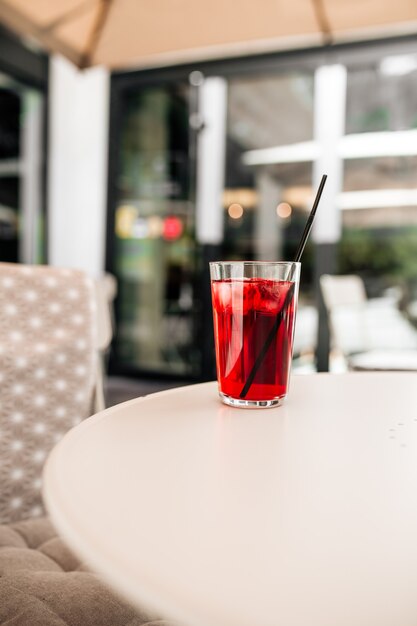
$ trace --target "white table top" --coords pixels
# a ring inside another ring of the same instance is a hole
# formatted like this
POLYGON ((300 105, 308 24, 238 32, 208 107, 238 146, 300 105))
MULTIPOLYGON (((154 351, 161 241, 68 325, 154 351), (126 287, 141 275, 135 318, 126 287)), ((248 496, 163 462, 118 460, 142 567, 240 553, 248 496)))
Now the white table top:
POLYGON ((189 626, 415 626, 417 622, 417 373, 358 373, 342 375, 293 376, 289 398, 284 406, 266 410, 245 410, 226 407, 218 401, 216 383, 191 386, 156 394, 113 407, 83 422, 63 438, 48 459, 44 476, 44 494, 53 522, 72 548, 130 600, 189 626))

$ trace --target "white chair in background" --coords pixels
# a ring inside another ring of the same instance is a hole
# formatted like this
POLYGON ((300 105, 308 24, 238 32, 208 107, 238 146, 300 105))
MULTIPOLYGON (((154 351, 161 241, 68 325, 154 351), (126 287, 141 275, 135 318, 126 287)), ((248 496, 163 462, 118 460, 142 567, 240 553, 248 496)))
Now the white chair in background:
POLYGON ((398 309, 395 302, 389 298, 367 299, 363 282, 359 276, 353 275, 337 276, 321 275, 320 284, 324 302, 328 315, 332 345, 344 355, 350 368, 356 370, 417 370, 417 331, 398 309))
POLYGON ((293 351, 295 356, 307 353, 314 355, 317 341, 318 315, 316 307, 311 305, 304 305, 299 303, 296 319, 296 323, 294 336, 293 351))

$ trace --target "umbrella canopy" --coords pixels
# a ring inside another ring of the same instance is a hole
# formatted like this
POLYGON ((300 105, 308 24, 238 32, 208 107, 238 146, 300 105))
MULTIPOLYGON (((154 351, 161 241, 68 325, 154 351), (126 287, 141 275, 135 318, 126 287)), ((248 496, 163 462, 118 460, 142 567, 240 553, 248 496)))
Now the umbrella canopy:
POLYGON ((380 0, 106 0, 0 0, 0 22, 21 35, 31 37, 50 51, 62 53, 80 67, 102 64, 114 69, 163 65, 193 60, 277 50, 417 31, 417 1, 403 0, 381 4, 380 0))

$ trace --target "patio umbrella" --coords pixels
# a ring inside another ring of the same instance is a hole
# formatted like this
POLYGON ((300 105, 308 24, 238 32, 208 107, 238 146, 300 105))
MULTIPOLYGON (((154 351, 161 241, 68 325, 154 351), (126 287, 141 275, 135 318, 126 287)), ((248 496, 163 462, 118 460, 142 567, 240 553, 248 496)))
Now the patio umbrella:
POLYGON ((408 32, 417 32, 417 2, 410 0, 398 0, 383 4, 378 0, 120 0, 0 0, 0 22, 20 35, 33 38, 49 51, 61 53, 80 67, 102 64, 114 69, 163 65, 187 61, 317 45, 339 41, 384 36, 408 32))

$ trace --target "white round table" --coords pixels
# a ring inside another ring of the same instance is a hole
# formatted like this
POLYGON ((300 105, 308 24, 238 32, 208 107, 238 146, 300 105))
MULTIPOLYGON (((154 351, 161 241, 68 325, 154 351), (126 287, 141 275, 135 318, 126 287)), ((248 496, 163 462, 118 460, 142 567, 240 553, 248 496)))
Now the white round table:
POLYGON ((129 600, 188 626, 415 626, 417 622, 417 373, 360 373, 341 375, 293 376, 289 399, 283 407, 265 410, 241 410, 221 405, 215 382, 162 392, 116 406, 90 418, 69 432, 50 454, 44 473, 44 497, 54 524, 73 549, 129 600))

